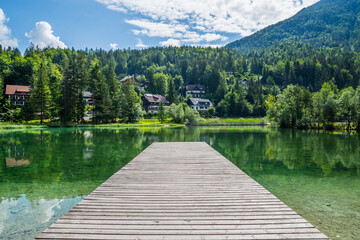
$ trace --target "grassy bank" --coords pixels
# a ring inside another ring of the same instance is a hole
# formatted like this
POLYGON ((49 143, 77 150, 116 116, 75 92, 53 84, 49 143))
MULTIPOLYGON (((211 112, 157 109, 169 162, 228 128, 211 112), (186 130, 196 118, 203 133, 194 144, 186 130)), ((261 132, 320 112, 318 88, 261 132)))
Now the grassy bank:
POLYGON ((253 125, 260 126, 264 126, 268 125, 268 124, 264 118, 213 118, 209 119, 202 119, 198 121, 195 123, 188 124, 188 125, 193 126, 255 126, 253 125))
POLYGON ((38 123, 39 124, 29 123, 11 123, 1 122, 0 125, 0 129, 35 129, 48 128, 48 126, 46 125, 42 125, 38 123))
MULTIPOLYGON (((162 123, 157 119, 143 119, 136 123, 119 123, 97 124, 93 124, 90 122, 79 124, 64 124, 57 122, 45 122, 44 124, 40 124, 40 122, 35 120, 28 123, 23 122, 21 123, 14 123, 0 122, 0 129, 36 129, 53 128, 70 127, 81 128, 85 127, 104 128, 130 128, 153 127, 175 127, 186 126, 183 124, 172 123, 171 119, 167 119, 162 123)), ((187 126, 250 126, 255 125, 260 126, 264 126, 268 124, 264 119, 260 118, 213 118, 209 119, 202 119, 194 123, 188 123, 187 126)))
POLYGON ((66 127, 83 128, 87 127, 94 128, 130 128, 153 127, 173 127, 186 126, 183 124, 176 124, 171 122, 167 120, 163 123, 161 123, 157 120, 145 119, 135 123, 119 123, 97 124, 92 124, 91 122, 80 124, 64 124, 57 122, 46 122, 42 124, 38 121, 33 121, 28 123, 22 122, 24 123, 14 123, 0 122, 0 130, 15 129, 35 129, 58 128, 66 127))

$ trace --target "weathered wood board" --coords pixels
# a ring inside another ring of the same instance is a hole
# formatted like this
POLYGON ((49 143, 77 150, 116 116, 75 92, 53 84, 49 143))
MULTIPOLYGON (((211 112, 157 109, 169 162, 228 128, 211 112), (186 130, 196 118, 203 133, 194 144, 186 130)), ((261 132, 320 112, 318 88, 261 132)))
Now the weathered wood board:
POLYGON ((328 239, 327 237, 251 178, 216 151, 205 143, 198 142, 184 143, 154 143, 85 198, 76 206, 37 237, 37 239, 137 239, 169 239, 174 240, 205 239, 328 239))

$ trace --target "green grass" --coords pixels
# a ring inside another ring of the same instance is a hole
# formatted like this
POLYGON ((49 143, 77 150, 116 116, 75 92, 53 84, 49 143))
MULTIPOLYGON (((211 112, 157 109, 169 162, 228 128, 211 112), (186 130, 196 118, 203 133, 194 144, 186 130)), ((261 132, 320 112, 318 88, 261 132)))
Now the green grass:
POLYGON ((267 123, 265 119, 263 118, 214 118, 206 119, 202 118, 202 119, 190 125, 199 126, 223 126, 230 125, 228 126, 235 125, 267 125, 267 123))
MULTIPOLYGON (((46 128, 50 128, 73 127, 80 128, 84 127, 97 128, 131 128, 154 127, 175 127, 184 126, 184 124, 177 124, 172 122, 170 118, 165 119, 162 124, 156 117, 152 119, 143 119, 136 123, 119 123, 97 124, 92 124, 91 122, 84 124, 70 124, 64 125, 59 122, 40 124, 39 120, 31 121, 27 123, 24 122, 20 123, 16 123, 0 122, 0 129, 23 129, 46 128)), ((215 126, 254 125, 266 125, 266 121, 262 118, 217 118, 205 119, 203 118, 195 123, 189 124, 187 125, 198 126, 215 126)))
POLYGON ((0 122, 0 129, 22 129, 39 128, 47 128, 47 126, 45 125, 41 125, 38 123, 16 123, 0 122))
POLYGON ((151 119, 145 119, 135 123, 119 123, 97 124, 88 123, 84 124, 67 124, 65 125, 59 122, 56 122, 41 124, 37 121, 33 121, 28 123, 22 122, 24 123, 18 123, 0 122, 0 130, 15 129, 35 129, 58 128, 67 127, 84 128, 88 128, 86 127, 93 128, 141 128, 145 127, 147 128, 152 127, 150 128, 159 127, 174 127, 185 126, 182 124, 176 124, 171 122, 170 119, 166 119, 162 125, 159 121, 154 119, 154 123, 151 119))

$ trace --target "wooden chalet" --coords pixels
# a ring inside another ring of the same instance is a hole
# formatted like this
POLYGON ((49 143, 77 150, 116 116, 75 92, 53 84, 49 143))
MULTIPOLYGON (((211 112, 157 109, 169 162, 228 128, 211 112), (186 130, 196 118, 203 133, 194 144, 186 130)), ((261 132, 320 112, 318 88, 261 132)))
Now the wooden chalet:
POLYGON ((195 98, 203 98, 205 96, 206 90, 205 86, 197 84, 198 85, 187 85, 186 88, 185 93, 185 97, 188 97, 190 95, 195 98))
POLYGON ((148 114, 154 114, 158 113, 158 110, 161 102, 164 103, 165 107, 167 105, 169 105, 169 103, 166 99, 166 98, 160 95, 150 94, 145 94, 142 96, 143 106, 148 114))
POLYGON ((212 102, 208 99, 196 98, 189 98, 188 102, 187 103, 190 107, 200 112, 207 112, 210 107, 214 107, 213 106, 212 102))
POLYGON ((28 99, 29 101, 31 91, 30 86, 10 85, 6 85, 5 96, 5 97, 11 101, 11 105, 18 106, 22 106, 28 99))

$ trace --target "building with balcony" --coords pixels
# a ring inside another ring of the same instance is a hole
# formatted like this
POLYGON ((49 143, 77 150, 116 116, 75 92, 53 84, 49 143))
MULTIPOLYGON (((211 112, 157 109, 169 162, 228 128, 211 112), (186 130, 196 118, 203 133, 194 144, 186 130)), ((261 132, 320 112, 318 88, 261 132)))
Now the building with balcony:
POLYGON ((187 103, 190 107, 200 112, 207 112, 210 107, 213 107, 213 105, 209 99, 195 98, 189 98, 189 99, 187 103))
POLYGON ((142 96, 143 106, 148 114, 157 114, 159 109, 160 104, 161 102, 164 103, 164 107, 165 106, 169 105, 169 102, 164 97, 160 95, 150 94, 145 94, 142 96))
POLYGON ((205 96, 206 90, 205 86, 197 84, 198 85, 187 85, 185 91, 185 97, 188 97, 190 95, 195 98, 203 98, 205 96))
POLYGON ((5 95, 7 99, 8 99, 11 101, 11 105, 18 106, 22 106, 28 99, 29 101, 31 91, 30 86, 10 85, 6 85, 5 95))

